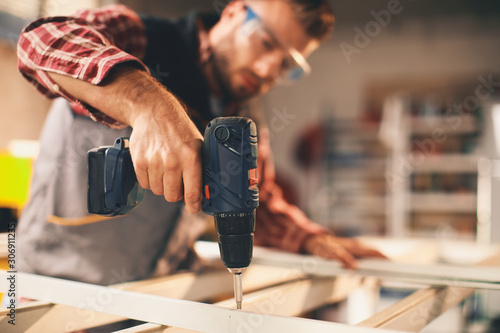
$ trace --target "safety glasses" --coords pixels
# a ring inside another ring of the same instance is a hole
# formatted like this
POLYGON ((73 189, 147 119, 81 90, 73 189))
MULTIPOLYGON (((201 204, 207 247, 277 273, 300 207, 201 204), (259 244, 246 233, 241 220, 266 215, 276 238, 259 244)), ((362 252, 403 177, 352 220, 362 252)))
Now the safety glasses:
POLYGON ((282 57, 279 73, 277 72, 276 83, 287 84, 293 83, 311 72, 309 65, 301 53, 294 48, 287 45, 278 39, 276 35, 270 30, 253 10, 246 5, 247 15, 245 20, 241 27, 242 34, 247 37, 251 47, 252 52, 259 56, 269 54, 277 51, 281 51, 282 57))

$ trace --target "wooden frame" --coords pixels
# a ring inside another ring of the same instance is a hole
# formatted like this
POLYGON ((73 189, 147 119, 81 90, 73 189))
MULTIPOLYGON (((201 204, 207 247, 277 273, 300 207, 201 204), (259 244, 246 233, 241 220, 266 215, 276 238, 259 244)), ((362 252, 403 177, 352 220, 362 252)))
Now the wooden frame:
MULTIPOLYGON (((278 329, 290 332, 312 331, 317 332, 330 332, 336 329, 343 332, 383 332, 387 329, 409 332, 418 332, 433 319, 471 294, 473 289, 458 286, 467 284, 467 280, 474 280, 474 270, 465 268, 462 275, 467 279, 439 279, 448 286, 431 287, 417 291, 401 301, 354 326, 293 317, 323 305, 346 299, 350 292, 360 287, 370 288, 376 291, 378 286, 376 278, 369 278, 344 271, 339 267, 329 273, 326 269, 316 271, 321 277, 311 277, 307 267, 314 267, 318 270, 319 265, 303 265, 319 259, 307 256, 297 257, 298 261, 283 260, 288 254, 264 252, 264 258, 259 253, 260 249, 256 249, 255 263, 244 273, 244 295, 243 311, 234 310, 234 300, 228 299, 208 305, 198 301, 222 299, 232 296, 232 283, 230 274, 223 270, 211 271, 201 274, 187 273, 107 287, 103 287, 18 273, 19 292, 30 298, 41 299, 48 302, 37 301, 19 305, 16 311, 17 330, 24 332, 61 332, 87 328, 117 321, 126 317, 152 322, 122 332, 159 332, 174 333, 199 331, 206 332, 273 332, 278 329), (102 304, 86 304, 84 299, 97 299, 101 295, 102 304), (107 302, 105 295, 112 295, 113 301, 107 302), (281 262, 283 267, 276 267, 276 261, 281 262), (261 258, 268 260, 269 267, 261 258), (138 304, 143 306, 139 309, 134 308, 138 304), (175 328, 166 325, 180 326, 175 328)), ((482 255, 481 266, 500 266, 500 252, 497 247, 491 246, 482 255)), ((2 310, 0 314, 0 330, 12 331, 12 326, 7 326, 8 311, 2 310)), ((477 268, 477 276, 482 276, 486 272, 499 276, 500 269, 477 268)), ((492 278, 485 278, 480 287, 497 286, 500 282, 492 278)), ((0 290, 6 290, 6 272, 0 275, 0 290)), ((385 278, 398 277, 387 264, 385 278)), ((360 264, 362 269, 374 264, 363 260, 360 264)), ((412 266, 406 257, 403 269, 412 266)), ((420 278, 427 284, 428 275, 420 278)), ((419 277, 409 277, 418 282, 419 277)))

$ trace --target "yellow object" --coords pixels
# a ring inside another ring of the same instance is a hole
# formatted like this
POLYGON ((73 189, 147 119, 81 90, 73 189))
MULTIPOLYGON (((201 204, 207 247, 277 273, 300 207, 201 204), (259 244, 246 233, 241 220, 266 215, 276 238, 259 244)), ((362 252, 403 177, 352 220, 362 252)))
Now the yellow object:
POLYGON ((9 268, 8 263, 8 259, 7 257, 3 257, 1 258, 0 259, 0 269, 3 270, 8 270, 9 268))
POLYGON ((29 185, 32 171, 32 158, 23 158, 15 157, 7 153, 0 153, 0 207, 12 208, 17 209, 22 207, 28 198, 29 185))

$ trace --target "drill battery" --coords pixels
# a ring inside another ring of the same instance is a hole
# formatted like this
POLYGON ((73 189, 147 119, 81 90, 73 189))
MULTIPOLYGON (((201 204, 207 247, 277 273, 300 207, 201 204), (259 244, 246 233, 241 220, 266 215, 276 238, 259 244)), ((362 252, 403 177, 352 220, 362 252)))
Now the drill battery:
POLYGON ((121 137, 116 139, 113 146, 105 146, 92 149, 87 153, 89 171, 88 176, 88 196, 87 200, 89 213, 109 216, 122 215, 126 213, 138 205, 143 201, 145 191, 138 183, 128 147, 129 138, 121 137))

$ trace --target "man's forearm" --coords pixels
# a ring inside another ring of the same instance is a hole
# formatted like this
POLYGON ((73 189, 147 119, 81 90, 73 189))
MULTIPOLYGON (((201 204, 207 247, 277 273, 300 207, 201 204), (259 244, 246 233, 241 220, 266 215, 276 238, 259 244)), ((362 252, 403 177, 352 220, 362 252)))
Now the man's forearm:
POLYGON ((175 104, 176 108, 182 104, 158 82, 146 72, 130 66, 121 65, 114 68, 104 80, 98 85, 94 85, 82 80, 76 79, 69 76, 50 72, 47 73, 55 83, 68 94, 81 101, 104 113, 108 116, 120 122, 133 127, 134 120, 140 112, 146 113, 151 110, 154 105, 162 101, 167 104, 175 104))
POLYGON ((18 46, 19 70, 41 93, 50 98, 63 97, 76 104, 81 101, 98 121, 113 127, 128 125, 134 129, 130 137, 130 151, 139 184, 158 195, 163 194, 167 201, 177 201, 184 197, 187 210, 194 213, 201 209, 201 160, 200 153, 203 137, 189 117, 182 103, 147 73, 146 65, 140 61, 146 50, 146 40, 145 27, 138 15, 121 4, 106 8, 86 11, 64 20, 60 18, 43 18, 27 26, 20 35, 18 46))
POLYGON ((189 117, 179 100, 145 72, 134 68, 121 65, 113 69, 101 84, 95 85, 64 75, 49 73, 51 79, 67 93, 118 121, 128 125, 134 129, 130 138, 130 150, 137 178, 141 186, 151 190, 158 195, 163 195, 168 202, 176 202, 184 197, 188 212, 197 213, 201 208, 201 162, 200 151, 203 137, 189 117))

